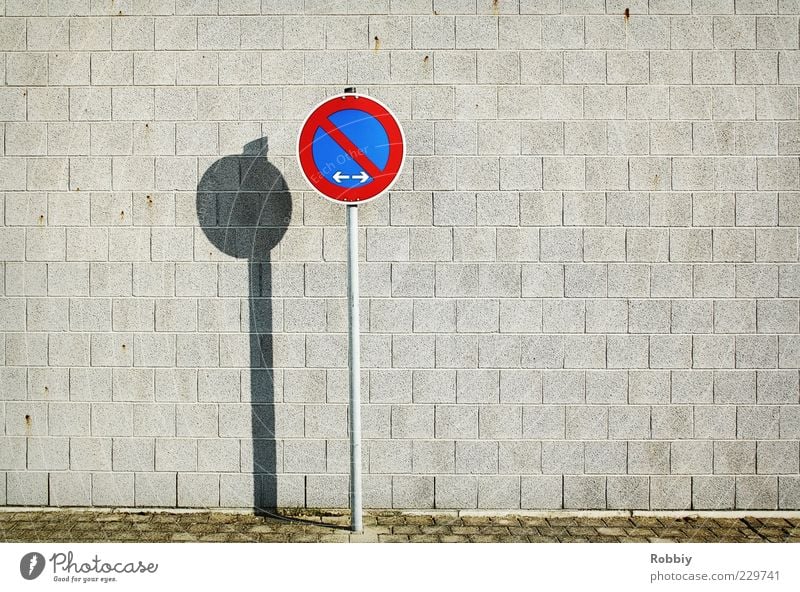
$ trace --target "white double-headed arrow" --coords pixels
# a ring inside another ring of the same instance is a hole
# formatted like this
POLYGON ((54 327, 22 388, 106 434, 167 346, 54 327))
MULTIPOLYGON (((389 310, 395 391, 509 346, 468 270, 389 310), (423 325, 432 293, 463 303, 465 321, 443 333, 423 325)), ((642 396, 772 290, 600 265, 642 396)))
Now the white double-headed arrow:
POLYGON ((348 175, 344 174, 340 171, 338 171, 333 175, 333 179, 338 183, 342 183, 342 180, 353 179, 359 180, 360 183, 364 183, 370 178, 368 174, 364 171, 363 171, 357 175, 348 175))

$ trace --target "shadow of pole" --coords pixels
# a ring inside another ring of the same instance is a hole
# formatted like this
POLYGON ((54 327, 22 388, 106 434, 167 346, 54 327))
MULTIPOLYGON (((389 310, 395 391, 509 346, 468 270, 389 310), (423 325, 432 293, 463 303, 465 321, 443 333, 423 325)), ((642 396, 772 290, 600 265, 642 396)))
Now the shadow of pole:
POLYGON ((252 441, 253 508, 257 511, 268 511, 277 508, 277 444, 275 432, 275 393, 274 380, 272 286, 271 252, 279 243, 291 219, 292 209, 291 196, 283 176, 267 159, 267 138, 263 137, 245 145, 242 154, 223 157, 213 163, 203 175, 198 185, 196 205, 199 222, 211 244, 227 255, 247 260, 249 295, 248 299, 250 356, 250 393, 252 441))

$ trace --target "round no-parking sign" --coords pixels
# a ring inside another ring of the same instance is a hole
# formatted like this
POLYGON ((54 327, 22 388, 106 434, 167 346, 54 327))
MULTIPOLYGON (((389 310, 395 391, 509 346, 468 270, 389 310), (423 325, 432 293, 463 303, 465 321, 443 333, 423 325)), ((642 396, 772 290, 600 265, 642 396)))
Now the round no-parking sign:
POLYGON ((302 125, 298 140, 298 155, 301 171, 313 188, 323 196, 339 203, 363 203, 388 190, 398 176, 403 164, 405 153, 405 139, 397 118, 385 105, 373 98, 355 94, 342 94, 327 99, 312 110, 302 125))

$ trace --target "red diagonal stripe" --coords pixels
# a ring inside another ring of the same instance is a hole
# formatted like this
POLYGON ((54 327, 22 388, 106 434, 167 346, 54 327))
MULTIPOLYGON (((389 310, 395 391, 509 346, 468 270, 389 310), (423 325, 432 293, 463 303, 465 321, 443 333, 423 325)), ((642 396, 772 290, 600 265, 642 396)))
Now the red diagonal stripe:
POLYGON ((383 172, 366 156, 361 149, 352 142, 343 132, 327 119, 324 119, 318 124, 336 143, 340 145, 355 162, 374 179, 378 178, 383 172))

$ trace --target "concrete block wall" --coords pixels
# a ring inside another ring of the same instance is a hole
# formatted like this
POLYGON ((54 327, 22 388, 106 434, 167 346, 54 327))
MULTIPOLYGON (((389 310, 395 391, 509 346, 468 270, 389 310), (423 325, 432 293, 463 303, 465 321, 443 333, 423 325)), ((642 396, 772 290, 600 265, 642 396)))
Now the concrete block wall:
POLYGON ((408 141, 408 160, 392 193, 361 208, 361 223, 365 504, 371 507, 527 509, 800 509, 800 266, 797 255, 800 218, 799 1, 790 0, 0 0, 0 323, 0 503, 10 505, 235 507, 347 505, 348 470, 344 211, 309 192, 296 166, 295 143, 300 122, 314 104, 350 85, 387 103, 400 116, 408 141))

